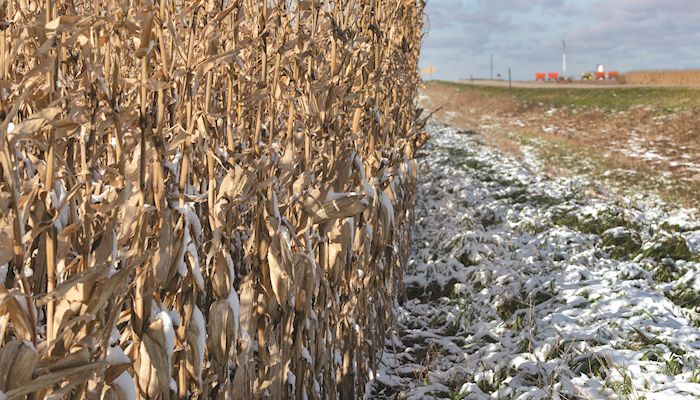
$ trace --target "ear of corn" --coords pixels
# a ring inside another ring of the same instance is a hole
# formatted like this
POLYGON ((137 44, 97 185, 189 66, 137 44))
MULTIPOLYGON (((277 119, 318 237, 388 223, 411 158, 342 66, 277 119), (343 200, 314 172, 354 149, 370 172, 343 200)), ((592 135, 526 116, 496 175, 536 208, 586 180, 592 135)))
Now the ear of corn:
POLYGON ((0 59, 0 392, 11 399, 25 396, 120 399, 193 397, 210 398, 350 398, 364 396, 387 332, 392 330, 392 305, 403 296, 402 270, 407 260, 416 170, 414 154, 424 138, 415 99, 423 6, 422 0, 333 1, 201 0, 102 1, 17 0, 2 2, 0 59))

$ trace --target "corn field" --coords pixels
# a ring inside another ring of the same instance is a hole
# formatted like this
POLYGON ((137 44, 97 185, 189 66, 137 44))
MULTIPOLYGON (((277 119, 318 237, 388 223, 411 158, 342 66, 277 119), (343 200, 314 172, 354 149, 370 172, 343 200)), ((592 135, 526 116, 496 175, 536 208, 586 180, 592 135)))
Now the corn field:
POLYGON ((647 85, 700 85, 700 71, 696 70, 650 70, 646 71, 633 71, 625 73, 621 78, 621 81, 626 84, 647 85))
POLYGON ((415 105, 424 3, 420 0, 160 0, 46 1, 9 0, 0 9, 0 331, 0 398, 153 399, 186 398, 359 398, 367 395, 382 348, 393 327, 393 306, 403 297, 403 271, 408 255, 416 171, 415 154, 425 138, 419 109, 415 105))

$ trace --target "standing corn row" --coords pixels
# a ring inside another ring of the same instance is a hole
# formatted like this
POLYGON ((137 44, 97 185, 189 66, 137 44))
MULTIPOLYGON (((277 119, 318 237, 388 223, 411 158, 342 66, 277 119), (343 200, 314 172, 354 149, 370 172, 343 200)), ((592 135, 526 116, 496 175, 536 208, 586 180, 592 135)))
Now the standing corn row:
POLYGON ((391 331, 393 306, 402 296, 402 271, 407 259, 416 169, 414 158, 422 128, 414 105, 422 24, 423 0, 248 0, 148 1, 15 0, 1 2, 0 95, 0 397, 131 398, 352 398, 366 395, 387 333, 391 331))

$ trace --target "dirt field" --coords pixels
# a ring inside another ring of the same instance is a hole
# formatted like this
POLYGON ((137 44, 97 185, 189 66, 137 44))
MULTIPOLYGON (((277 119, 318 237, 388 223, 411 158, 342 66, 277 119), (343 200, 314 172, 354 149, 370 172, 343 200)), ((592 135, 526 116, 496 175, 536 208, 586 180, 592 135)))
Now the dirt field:
POLYGON ((439 82, 426 84, 422 93, 421 104, 427 111, 434 112, 437 120, 481 134, 486 142, 505 151, 526 158, 530 155, 536 155, 546 173, 553 175, 581 175, 590 179, 597 190, 616 190, 625 195, 647 199, 652 195, 674 206, 697 207, 700 203, 696 197, 700 186, 700 145, 696 128, 700 125, 700 91, 686 88, 635 88, 604 91, 569 88, 562 90, 519 88, 510 91, 506 88, 439 82))

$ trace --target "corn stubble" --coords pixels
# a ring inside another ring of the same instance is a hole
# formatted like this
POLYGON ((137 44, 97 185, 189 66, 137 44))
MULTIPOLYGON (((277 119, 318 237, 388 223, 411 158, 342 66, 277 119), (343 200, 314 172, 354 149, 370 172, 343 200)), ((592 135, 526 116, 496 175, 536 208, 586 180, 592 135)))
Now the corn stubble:
POLYGON ((408 257, 410 224, 416 174, 415 153, 425 139, 414 99, 418 82, 417 64, 422 31, 423 0, 309 1, 95 1, 2 1, 0 79, 0 398, 48 398, 351 398, 363 396, 392 323, 392 306, 403 297, 402 270, 408 257))

